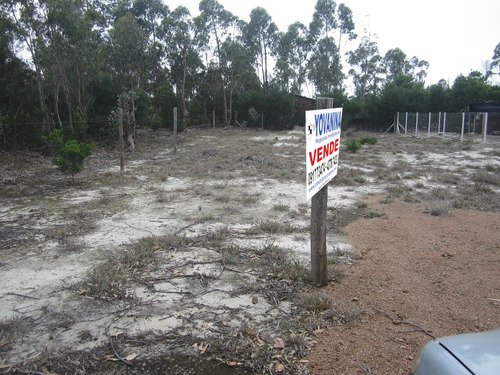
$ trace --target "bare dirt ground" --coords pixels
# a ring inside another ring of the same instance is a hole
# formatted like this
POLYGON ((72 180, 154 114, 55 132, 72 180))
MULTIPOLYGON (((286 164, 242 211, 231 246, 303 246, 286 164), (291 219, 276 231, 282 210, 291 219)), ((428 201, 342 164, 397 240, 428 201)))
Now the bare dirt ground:
POLYGON ((331 373, 395 374, 407 371, 420 346, 433 335, 499 328, 499 281, 500 143, 494 137, 485 145, 473 139, 464 142, 375 134, 379 142, 352 154, 341 147, 339 174, 329 186, 328 235, 330 286, 318 289, 309 284, 309 239, 310 203, 305 203, 305 138, 302 131, 272 132, 232 129, 216 131, 188 131, 181 135, 178 153, 172 153, 172 140, 169 132, 141 132, 136 151, 126 153, 126 172, 120 172, 117 151, 99 146, 74 181, 60 174, 48 158, 32 152, 0 152, 0 373, 150 374, 331 373))
POLYGON ((320 338, 309 356, 313 374, 407 374, 419 349, 431 338, 423 330, 436 337, 469 332, 498 329, 500 325, 500 215, 466 210, 454 210, 445 216, 432 216, 425 212, 425 206, 418 204, 399 204, 382 205, 373 200, 370 206, 383 211, 386 215, 376 219, 363 218, 347 226, 348 239, 362 257, 352 265, 346 266, 346 277, 339 282, 331 285, 325 291, 332 300, 344 303, 359 314, 348 326, 340 326, 327 330, 320 338))

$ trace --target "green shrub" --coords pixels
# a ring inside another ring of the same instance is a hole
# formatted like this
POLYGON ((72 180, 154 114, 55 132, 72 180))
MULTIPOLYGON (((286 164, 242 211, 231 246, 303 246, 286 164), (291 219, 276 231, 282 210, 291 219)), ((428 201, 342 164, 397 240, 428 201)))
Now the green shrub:
POLYGON ((377 138, 373 137, 362 137, 360 140, 361 144, 363 145, 367 143, 367 144, 374 145, 378 142, 377 138))
POLYGON ((74 175, 82 170, 84 159, 91 154, 95 143, 86 144, 73 139, 65 142, 62 137, 62 129, 58 130, 53 130, 48 137, 43 137, 44 140, 49 143, 55 155, 52 162, 64 173, 73 177, 74 175))
POLYGON ((345 141, 345 145, 348 152, 355 153, 362 147, 361 141, 358 139, 348 139, 345 141))

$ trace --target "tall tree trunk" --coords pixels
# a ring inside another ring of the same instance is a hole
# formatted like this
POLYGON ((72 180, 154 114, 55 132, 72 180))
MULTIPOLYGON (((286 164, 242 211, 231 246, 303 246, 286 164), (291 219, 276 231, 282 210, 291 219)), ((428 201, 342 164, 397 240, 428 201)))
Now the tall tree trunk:
POLYGON ((231 125, 232 119, 232 109, 233 97, 234 87, 232 84, 230 90, 229 107, 229 125, 231 125))
POLYGON ((82 99, 82 96, 85 96, 85 88, 83 83, 81 77, 79 69, 77 69, 77 94, 78 110, 83 120, 83 125, 86 130, 88 123, 88 102, 84 101, 84 99, 82 99))
POLYGON ((215 34, 216 38, 216 42, 218 54, 218 67, 221 83, 223 96, 224 114, 224 125, 227 126, 228 122, 227 104, 226 91, 223 74, 221 60, 221 54, 219 37, 218 36, 216 32, 215 34))
POLYGON ((43 81, 40 67, 38 61, 34 59, 36 75, 37 86, 39 99, 40 109, 42 115, 43 121, 42 134, 48 135, 50 131, 50 119, 46 108, 45 101, 45 95, 43 87, 43 81))
POLYGON ((269 93, 268 78, 268 74, 267 55, 267 48, 265 44, 264 45, 264 64, 265 80, 264 78, 265 84, 265 95, 268 95, 269 93))
POLYGON ((63 125, 59 112, 59 100, 60 82, 54 77, 53 76, 54 86, 54 110, 55 116, 60 128, 63 129, 63 125))
POLYGON ((185 115, 186 111, 185 96, 185 86, 187 71, 187 51, 185 47, 183 50, 183 75, 181 88, 180 97, 180 103, 181 119, 183 122, 183 127, 184 125, 185 115))
POLYGON ((69 88, 66 77, 64 77, 63 80, 65 97, 67 106, 68 118, 69 125, 70 127, 71 133, 74 137, 74 130, 75 132, 74 125, 72 109, 71 98, 69 90, 69 88))
POLYGON ((132 119, 132 126, 133 130, 132 131, 132 135, 134 140, 134 144, 135 144, 136 136, 136 126, 135 109, 134 90, 133 77, 132 75, 132 78, 131 83, 132 81, 131 90, 131 101, 132 109, 131 113, 132 119))

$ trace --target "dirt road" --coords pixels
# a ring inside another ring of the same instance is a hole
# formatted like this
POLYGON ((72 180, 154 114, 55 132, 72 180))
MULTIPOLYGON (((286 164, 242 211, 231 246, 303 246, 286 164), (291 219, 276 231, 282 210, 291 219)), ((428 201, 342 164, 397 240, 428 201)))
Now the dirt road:
POLYGON ((339 326, 328 330, 319 337, 318 343, 308 357, 311 361, 312 374, 407 374, 419 349, 432 335, 437 337, 468 332, 481 331, 500 328, 500 215, 466 210, 451 210, 446 216, 431 216, 423 204, 399 204, 381 205, 373 200, 370 206, 384 212, 384 216, 372 219, 364 218, 350 224, 345 228, 349 240, 360 257, 354 264, 345 267, 346 276, 338 283, 331 284, 326 290, 332 301, 345 304, 353 311, 359 311, 359 315, 347 326, 339 326))

